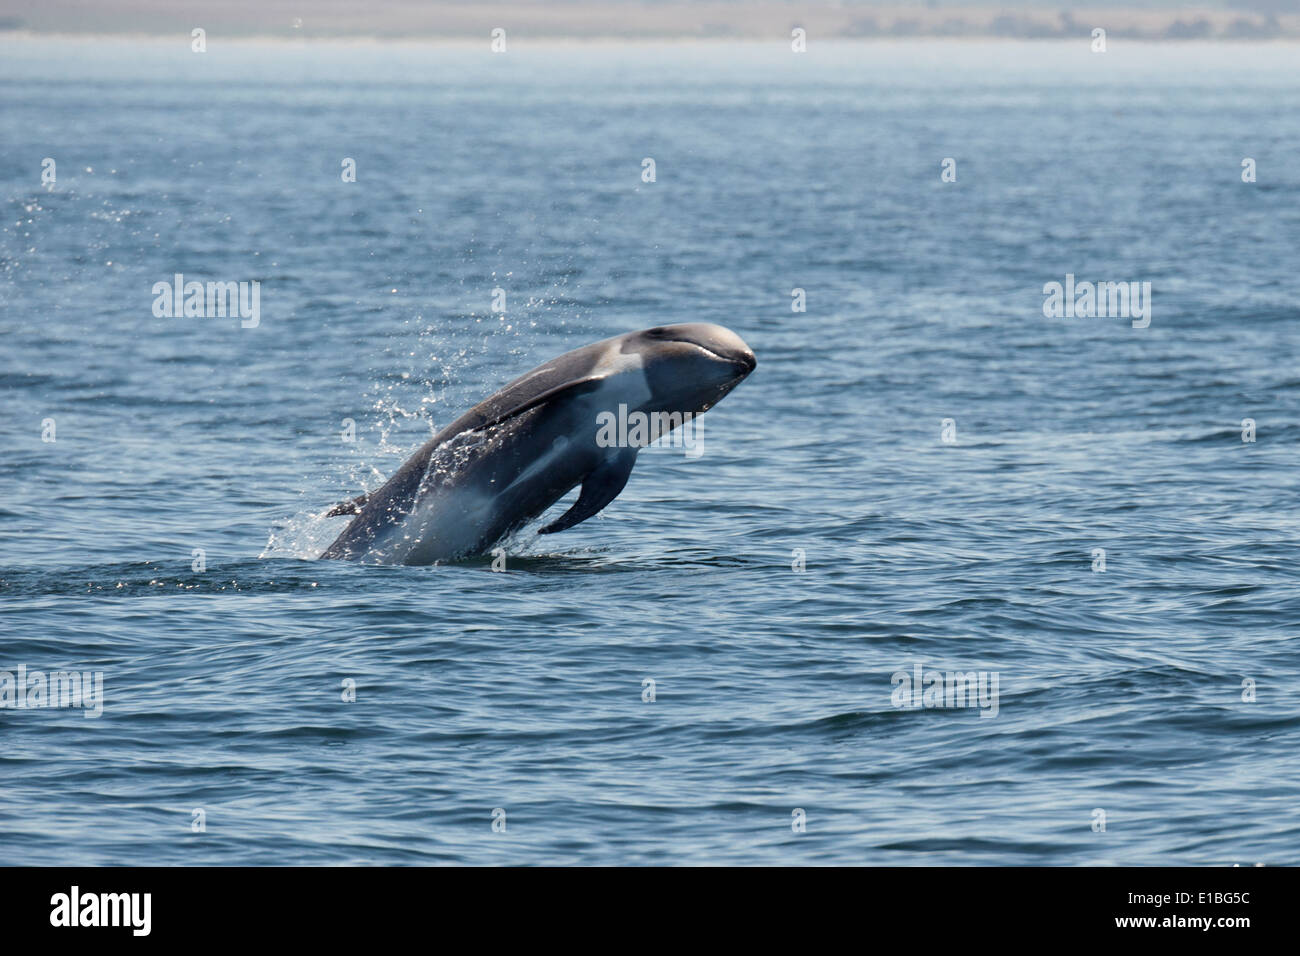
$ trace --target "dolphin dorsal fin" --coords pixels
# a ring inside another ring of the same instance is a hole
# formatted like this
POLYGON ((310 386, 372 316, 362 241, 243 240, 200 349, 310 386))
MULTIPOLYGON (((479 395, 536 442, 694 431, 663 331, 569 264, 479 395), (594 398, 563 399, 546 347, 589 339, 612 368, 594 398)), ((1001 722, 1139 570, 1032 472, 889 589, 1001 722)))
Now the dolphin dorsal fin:
POLYGON ((636 460, 637 448, 626 448, 606 459, 584 478, 580 494, 573 506, 554 522, 540 529, 538 534, 547 534, 563 531, 576 525, 598 513, 615 499, 625 486, 636 460))
POLYGON ((476 407, 454 424, 461 426, 457 431, 480 430, 496 426, 526 411, 566 395, 576 395, 590 391, 601 384, 603 376, 593 375, 563 382, 522 400, 517 400, 511 389, 507 389, 476 407))
POLYGON ((329 517, 353 514, 360 514, 362 509, 369 499, 369 493, 362 493, 362 494, 339 503, 326 512, 324 516, 329 517))

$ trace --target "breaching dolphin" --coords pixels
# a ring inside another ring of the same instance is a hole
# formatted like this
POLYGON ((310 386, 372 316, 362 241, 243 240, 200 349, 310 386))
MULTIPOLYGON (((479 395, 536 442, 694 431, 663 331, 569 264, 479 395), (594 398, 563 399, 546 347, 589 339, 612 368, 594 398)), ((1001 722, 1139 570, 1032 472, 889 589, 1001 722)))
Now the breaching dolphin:
POLYGON ((357 515, 321 556, 388 564, 422 565, 485 554, 497 541, 527 524, 581 483, 581 493, 571 508, 539 533, 564 531, 598 513, 622 492, 644 440, 610 442, 609 416, 639 416, 657 424, 649 430, 619 429, 620 433, 654 438, 710 409, 756 368, 756 358, 739 336, 723 326, 700 323, 658 327, 609 338, 563 354, 515 380, 453 422, 427 442, 380 488, 334 507, 327 515, 357 515))

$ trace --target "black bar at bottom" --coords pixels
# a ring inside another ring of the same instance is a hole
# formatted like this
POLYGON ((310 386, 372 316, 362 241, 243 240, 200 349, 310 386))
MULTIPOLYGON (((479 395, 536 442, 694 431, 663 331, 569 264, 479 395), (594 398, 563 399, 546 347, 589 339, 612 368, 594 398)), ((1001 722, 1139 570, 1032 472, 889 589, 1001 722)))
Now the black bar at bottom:
POLYGON ((633 940, 688 922, 705 932, 766 932, 771 925, 793 932, 844 928, 862 942, 889 938, 952 945, 954 932, 971 944, 1018 932, 1050 933, 1062 940, 1188 941, 1192 936, 1227 946, 1286 931, 1297 884, 1295 869, 1251 868, 1208 869, 884 868, 800 869, 599 869, 249 868, 0 868, 0 919, 7 945, 29 938, 80 943, 115 940, 129 945, 150 940, 212 944, 249 941, 338 944, 359 930, 370 945, 390 936, 396 941, 438 927, 454 927, 484 941, 497 940, 503 931, 556 932, 575 940, 623 924, 633 940))

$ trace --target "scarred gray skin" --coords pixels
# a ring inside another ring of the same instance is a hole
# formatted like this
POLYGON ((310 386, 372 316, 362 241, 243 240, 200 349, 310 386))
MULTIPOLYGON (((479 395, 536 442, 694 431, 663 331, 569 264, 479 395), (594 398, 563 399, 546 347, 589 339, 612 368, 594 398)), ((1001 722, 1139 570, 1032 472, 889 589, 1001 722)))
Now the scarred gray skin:
POLYGON ((564 530, 598 512, 622 490, 639 449, 599 447, 596 440, 600 412, 633 412, 701 415, 754 370, 757 359, 739 336, 720 325, 697 323, 659 327, 617 336, 568 352, 515 380, 452 423, 424 445, 378 490, 335 508, 330 514, 357 514, 321 557, 391 564, 422 565, 485 554, 498 541, 533 520, 580 483, 584 488, 573 508, 541 533, 564 530))

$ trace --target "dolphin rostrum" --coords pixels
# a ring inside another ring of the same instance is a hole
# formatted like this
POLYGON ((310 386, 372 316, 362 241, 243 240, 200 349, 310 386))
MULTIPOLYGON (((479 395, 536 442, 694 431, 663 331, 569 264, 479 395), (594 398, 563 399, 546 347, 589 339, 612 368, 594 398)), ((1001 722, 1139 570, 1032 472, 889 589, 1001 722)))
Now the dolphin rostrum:
POLYGON ((663 326, 609 338, 563 354, 506 385, 427 441, 381 488, 335 506, 327 515, 356 515, 321 557, 390 564, 422 565, 485 554, 499 540, 527 524, 581 483, 581 492, 573 506, 539 533, 564 531, 600 512, 623 490, 641 446, 711 408, 757 367, 754 355, 738 335, 722 326, 701 323, 663 326), (650 430, 620 428, 615 441, 610 416, 637 417, 654 423, 650 430))

